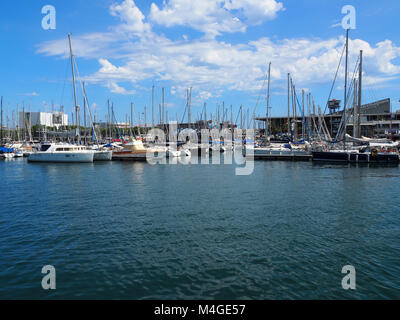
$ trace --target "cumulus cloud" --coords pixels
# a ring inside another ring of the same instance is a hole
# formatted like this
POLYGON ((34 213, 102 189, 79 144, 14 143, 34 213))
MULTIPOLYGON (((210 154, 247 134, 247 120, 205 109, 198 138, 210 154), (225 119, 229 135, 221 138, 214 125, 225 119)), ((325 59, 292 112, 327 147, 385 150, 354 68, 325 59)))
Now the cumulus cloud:
MULTIPOLYGON (((233 44, 225 41, 219 41, 214 36, 223 32, 239 32, 248 25, 250 19, 253 24, 273 18, 283 8, 282 4, 274 0, 253 0, 197 1, 169 0, 160 9, 152 3, 149 20, 166 26, 185 25, 213 36, 194 39, 188 38, 173 40, 153 32, 150 24, 132 0, 126 0, 118 4, 111 5, 109 13, 120 18, 122 23, 108 32, 82 35, 73 38, 74 50, 79 58, 97 59, 99 66, 98 71, 84 77, 86 81, 104 85, 114 93, 127 94, 134 91, 121 87, 121 83, 130 83, 132 88, 139 86, 141 81, 150 80, 169 81, 173 88, 172 93, 183 94, 188 86, 192 86, 195 92, 199 92, 199 98, 209 98, 227 90, 247 92, 255 92, 259 90, 264 79, 268 64, 272 61, 272 70, 271 74, 274 85, 285 86, 286 74, 290 72, 300 87, 311 87, 316 84, 331 83, 340 57, 345 40, 343 36, 326 39, 273 39, 266 37, 251 41, 233 44), (134 35, 126 38, 126 33, 134 35)), ((400 48, 390 40, 385 40, 373 45, 361 39, 350 39, 350 65, 355 65, 360 50, 364 50, 365 85, 393 81, 400 73, 400 67, 393 62, 400 56, 400 48)), ((68 46, 66 40, 58 40, 39 44, 38 52, 45 55, 65 57, 68 46)), ((339 72, 343 78, 344 72, 343 67, 339 72)))
POLYGON ((187 26, 205 33, 209 37, 214 37, 223 33, 245 32, 248 25, 256 25, 261 23, 266 20, 275 18, 277 13, 283 9, 283 4, 274 0, 204 0, 200 1, 184 0, 171 0, 163 3, 162 9, 153 3, 151 4, 150 18, 153 22, 168 27, 180 25, 181 26, 187 26))
POLYGON ((134 92, 136 91, 132 90, 128 91, 128 90, 120 86, 115 82, 113 81, 109 81, 107 84, 107 86, 110 90, 111 92, 124 95, 136 93, 134 92))
POLYGON ((123 23, 120 27, 121 28, 139 35, 150 31, 150 25, 144 22, 145 17, 139 8, 138 8, 133 0, 124 0, 121 4, 115 3, 110 6, 110 12, 112 16, 118 16, 123 23))

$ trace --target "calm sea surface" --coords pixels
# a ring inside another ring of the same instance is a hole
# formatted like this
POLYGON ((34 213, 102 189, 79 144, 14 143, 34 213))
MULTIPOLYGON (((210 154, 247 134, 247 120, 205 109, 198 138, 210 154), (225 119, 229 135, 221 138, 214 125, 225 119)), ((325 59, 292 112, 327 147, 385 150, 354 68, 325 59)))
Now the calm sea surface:
POLYGON ((235 176, 234 166, 222 165, 150 165, 146 163, 30 164, 23 159, 0 162, 0 299, 79 299, 90 298, 115 299, 400 299, 400 168, 315 165, 311 163, 269 162, 256 162, 252 176, 235 176), (356 268, 357 290, 344 291, 341 286, 342 267, 350 264, 356 268), (52 265, 56 268, 57 290, 44 291, 41 287, 43 265, 52 265))

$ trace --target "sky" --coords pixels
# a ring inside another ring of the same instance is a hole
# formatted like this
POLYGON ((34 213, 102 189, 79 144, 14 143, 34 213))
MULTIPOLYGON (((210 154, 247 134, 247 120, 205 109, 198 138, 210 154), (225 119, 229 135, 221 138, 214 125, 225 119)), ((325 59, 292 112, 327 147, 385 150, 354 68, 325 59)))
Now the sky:
MULTIPOLYGON (((144 121, 143 112, 147 109, 147 122, 151 122, 152 85, 155 92, 155 120, 159 120, 158 107, 161 102, 161 88, 165 87, 165 100, 168 119, 181 121, 184 115, 187 88, 192 88, 192 119, 200 118, 206 102, 208 117, 215 117, 217 104, 232 107, 235 119, 241 105, 258 116, 264 116, 266 112, 266 93, 265 78, 271 61, 271 112, 274 117, 287 114, 287 73, 291 74, 299 96, 302 89, 312 94, 316 104, 323 108, 326 104, 345 40, 345 31, 341 25, 343 5, 353 5, 356 10, 356 28, 350 31, 349 54, 349 74, 353 72, 360 50, 364 52, 363 103, 391 97, 393 110, 400 109, 400 44, 399 23, 400 0, 367 1, 363 0, 168 0, 161 1, 127 0, 12 0, 1 0, 0 5, 0 95, 4 97, 3 106, 5 114, 23 106, 33 111, 49 111, 63 107, 70 117, 74 105, 71 68, 67 34, 71 34, 73 50, 78 71, 78 104, 83 105, 81 81, 85 81, 88 102, 98 121, 106 118, 108 98, 114 107, 117 121, 122 122, 130 117, 131 103, 134 107, 134 122, 144 121), (56 10, 56 29, 45 30, 42 26, 42 7, 51 4, 56 10)), ((344 69, 342 66, 331 98, 344 99, 344 69)))

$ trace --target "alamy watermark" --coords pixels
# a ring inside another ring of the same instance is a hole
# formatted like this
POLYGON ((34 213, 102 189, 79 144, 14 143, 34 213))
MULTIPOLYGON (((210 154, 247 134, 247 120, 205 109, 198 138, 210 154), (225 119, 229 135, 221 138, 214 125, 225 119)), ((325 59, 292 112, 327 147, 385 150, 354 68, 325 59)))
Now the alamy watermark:
POLYGON ((342 268, 342 274, 346 274, 347 275, 343 277, 342 282, 342 288, 345 290, 350 290, 348 289, 355 290, 356 290, 356 271, 354 266, 350 265, 347 265, 342 268))
POLYGON ((356 29, 356 10, 354 6, 350 5, 346 5, 342 7, 342 11, 340 12, 345 15, 342 20, 342 25, 343 29, 347 30, 350 29, 356 29))
POLYGON ((54 6, 50 5, 46 5, 42 7, 41 13, 45 15, 42 19, 42 28, 45 30, 55 30, 56 28, 56 10, 54 6))
POLYGON ((237 129, 233 130, 226 128, 220 130, 216 129, 200 129, 201 142, 199 138, 198 132, 192 129, 185 129, 178 134, 177 123, 173 121, 169 123, 168 132, 168 138, 169 142, 167 148, 167 136, 163 130, 157 128, 150 130, 147 134, 147 140, 156 141, 156 148, 149 148, 146 154, 146 159, 148 163, 152 165, 161 164, 177 164, 177 163, 194 165, 199 164, 209 164, 218 165, 222 164, 229 165, 235 164, 241 167, 235 168, 235 175, 251 175, 254 171, 254 141, 255 137, 254 130, 250 129, 245 130, 237 129), (177 143, 186 144, 186 150, 190 150, 191 157, 169 156, 167 155, 176 153, 179 149, 177 143), (200 151, 202 157, 198 157, 200 151), (211 156, 208 151, 211 150, 211 156))
POLYGON ((42 285, 43 290, 55 290, 56 288, 56 271, 54 266, 50 265, 47 265, 43 267, 41 273, 46 275, 42 278, 41 286, 42 285))

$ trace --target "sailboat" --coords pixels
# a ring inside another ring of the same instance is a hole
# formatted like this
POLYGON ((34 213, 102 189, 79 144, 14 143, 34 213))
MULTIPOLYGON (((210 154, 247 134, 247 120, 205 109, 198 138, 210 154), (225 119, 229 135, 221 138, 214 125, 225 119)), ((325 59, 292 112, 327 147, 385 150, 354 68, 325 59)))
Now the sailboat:
MULTIPOLYGON (((41 144, 40 151, 30 154, 29 153, 28 162, 65 162, 72 163, 93 162, 95 153, 93 150, 88 150, 85 146, 69 144, 70 143, 51 143, 45 142, 41 144)), ((72 70, 74 95, 75 110, 78 111, 76 92, 75 73, 73 54, 72 52, 71 39, 70 35, 68 35, 70 50, 70 54, 72 70)), ((76 123, 79 124, 78 117, 78 112, 76 112, 76 123)), ((78 124, 77 133, 78 139, 79 141, 79 126, 78 124)))
POLYGON ((309 160, 310 155, 308 149, 308 143, 301 144, 297 143, 285 142, 280 141, 276 143, 270 139, 270 104, 270 93, 271 71, 271 64, 270 62, 268 72, 268 85, 267 94, 266 117, 265 140, 265 146, 246 146, 246 150, 249 151, 248 149, 253 149, 251 155, 259 159, 279 160, 283 160, 287 159, 289 160, 300 159, 309 160))
MULTIPOLYGON (((326 146, 322 147, 323 150, 316 149, 312 151, 312 160, 316 162, 328 162, 351 163, 391 163, 398 164, 400 159, 398 150, 395 145, 387 145, 370 141, 363 139, 361 147, 353 146, 353 149, 346 145, 346 140, 361 144, 353 138, 351 140, 346 133, 346 125, 347 85, 348 52, 349 40, 349 30, 346 31, 346 42, 345 46, 346 51, 345 80, 345 92, 344 109, 342 119, 342 125, 340 129, 343 130, 343 149, 331 149, 326 146)), ((361 117, 359 114, 361 107, 362 75, 362 62, 363 52, 361 49, 360 54, 358 89, 359 96, 357 108, 358 112, 354 107, 354 113, 357 118, 361 117)), ((354 89, 354 94, 356 94, 356 86, 354 89)))

